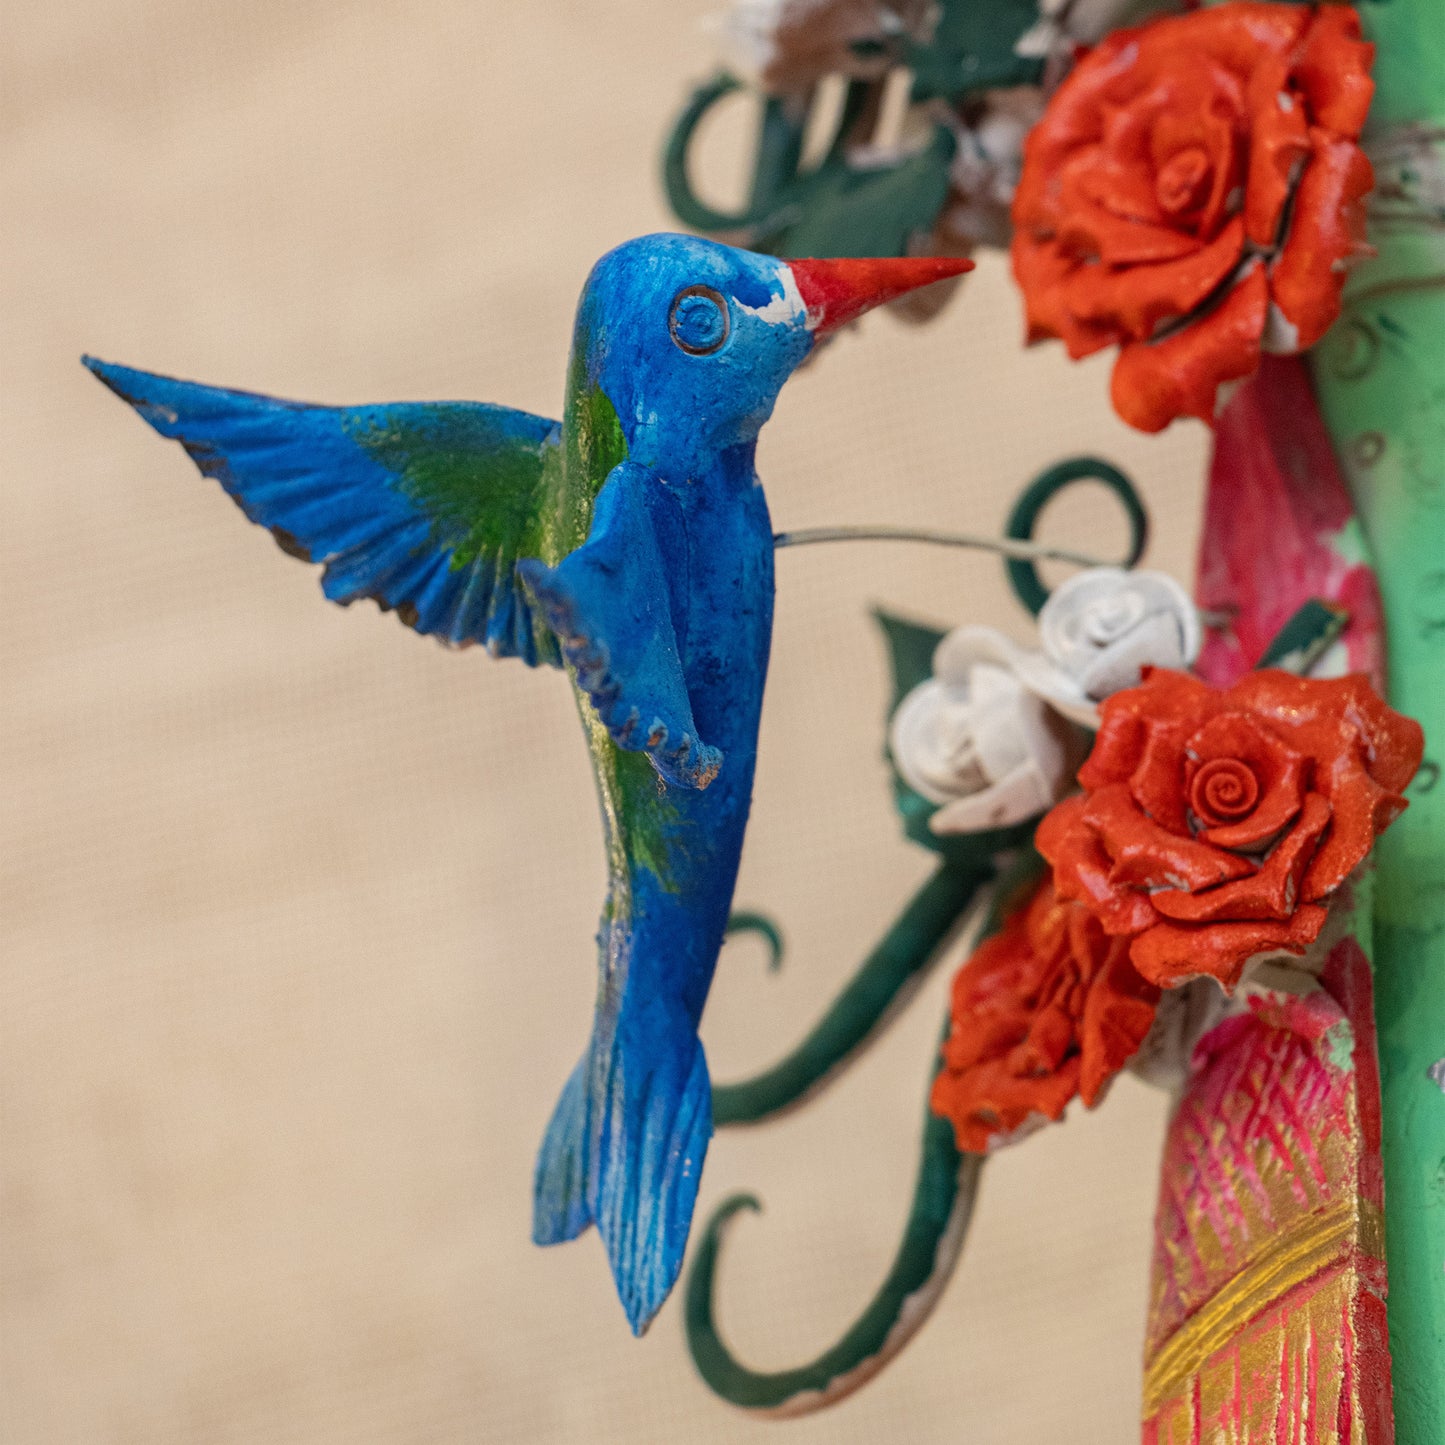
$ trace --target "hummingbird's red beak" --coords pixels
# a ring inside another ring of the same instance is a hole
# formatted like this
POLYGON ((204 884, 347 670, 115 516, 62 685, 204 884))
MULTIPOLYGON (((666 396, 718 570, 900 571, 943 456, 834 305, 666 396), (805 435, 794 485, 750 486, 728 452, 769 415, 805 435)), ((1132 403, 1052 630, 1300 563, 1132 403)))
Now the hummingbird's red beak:
POLYGON ((818 335, 830 333, 873 308, 913 290, 972 270, 975 262, 959 257, 792 259, 787 261, 806 307, 808 329, 818 335))

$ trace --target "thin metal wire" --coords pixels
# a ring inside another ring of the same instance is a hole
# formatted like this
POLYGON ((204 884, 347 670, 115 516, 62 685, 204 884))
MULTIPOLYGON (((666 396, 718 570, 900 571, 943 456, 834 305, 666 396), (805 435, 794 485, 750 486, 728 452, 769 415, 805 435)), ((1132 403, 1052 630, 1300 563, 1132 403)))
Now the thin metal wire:
POLYGON ((1083 567, 1118 567, 1123 563, 1106 561, 1069 550, 1021 540, 993 538, 975 535, 883 526, 838 526, 799 529, 776 533, 774 537, 775 548, 830 542, 865 541, 890 541, 913 542, 990 551, 1011 558, 1030 561, 1049 560, 1069 563, 1083 567))
MULTIPOLYGON (((985 550, 1024 560, 1056 560, 1084 567, 1124 567, 1123 562, 1107 562, 1066 550, 1018 540, 986 538, 978 536, 889 527, 840 526, 836 527, 799 529, 774 534, 775 548, 827 542, 873 540, 915 542, 985 550)), ((1232 622, 1233 610, 1199 609, 1201 621, 1211 628, 1225 628, 1232 622)))

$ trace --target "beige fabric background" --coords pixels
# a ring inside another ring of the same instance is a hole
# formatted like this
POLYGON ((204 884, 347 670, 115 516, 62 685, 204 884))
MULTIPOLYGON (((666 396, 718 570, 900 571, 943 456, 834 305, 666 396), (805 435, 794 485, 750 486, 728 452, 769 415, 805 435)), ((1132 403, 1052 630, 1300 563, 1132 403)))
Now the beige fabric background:
MULTIPOLYGON (((589 1025, 602 864, 588 766, 567 690, 555 676, 442 651, 369 608, 325 607, 314 580, 79 369, 79 352, 318 401, 472 396, 548 413, 558 404, 572 305, 592 259, 616 241, 668 223, 653 176, 659 140, 687 84, 711 64, 699 1, 331 0, 7 0, 2 51, 4 644, 3 1347, 0 1434, 6 1445, 504 1442, 1126 1442, 1133 1434, 1154 1169, 1165 1101, 1126 1078, 1100 1112, 1049 1131, 991 1164, 964 1263, 924 1336, 880 1381, 828 1416, 784 1425, 749 1420, 715 1401, 691 1372, 674 1303, 641 1343, 629 1337, 595 1239, 541 1252, 527 1241, 532 1151, 589 1025)), ((740 902, 776 912, 793 944, 779 978, 743 943, 724 954, 704 1033, 719 1078, 761 1066, 799 1035, 930 866, 898 837, 879 754, 886 667, 865 609, 876 600, 923 617, 1026 626, 990 559, 894 546, 813 550, 780 556, 775 655, 740 902)), ((1191 426, 1154 441, 1127 433, 1106 410, 1107 361, 1070 367, 1055 350, 1021 351, 1019 307, 1000 258, 987 258, 942 322, 922 331, 876 317, 786 390, 759 459, 779 526, 871 521, 996 529, 1016 488, 1059 454, 1095 449, 1134 471, 1155 511, 1154 563, 1189 578, 1205 436, 1191 426)), ((925 1076, 952 960, 880 1047, 826 1098, 779 1126, 715 1142, 701 1209, 740 1186, 759 1189, 769 1211, 737 1228, 721 1274, 725 1327, 750 1362, 783 1366, 827 1344, 865 1301, 890 1259, 911 1187, 925 1076)), ((1075 499, 1050 516, 1050 534, 1116 556, 1123 531, 1108 506, 1075 499)))

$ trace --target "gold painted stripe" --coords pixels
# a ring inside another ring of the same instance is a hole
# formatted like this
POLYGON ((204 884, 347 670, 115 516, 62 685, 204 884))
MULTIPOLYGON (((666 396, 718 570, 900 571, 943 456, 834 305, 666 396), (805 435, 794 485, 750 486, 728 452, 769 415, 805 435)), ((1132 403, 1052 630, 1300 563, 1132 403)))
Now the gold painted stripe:
POLYGON ((1147 1365, 1144 1384, 1144 1414, 1147 1419, 1264 1308, 1341 1256, 1352 1243, 1369 1254, 1383 1254, 1383 1221, 1377 1207, 1365 1201, 1344 1199, 1321 1211, 1299 1219, 1270 1243, 1269 1247, 1179 1326, 1147 1365))
POLYGON ((1372 1202, 1362 1199, 1358 1203, 1360 1216, 1358 1245, 1362 1252, 1382 1262, 1386 1259, 1385 1244, 1385 1223, 1383 1210, 1372 1202))

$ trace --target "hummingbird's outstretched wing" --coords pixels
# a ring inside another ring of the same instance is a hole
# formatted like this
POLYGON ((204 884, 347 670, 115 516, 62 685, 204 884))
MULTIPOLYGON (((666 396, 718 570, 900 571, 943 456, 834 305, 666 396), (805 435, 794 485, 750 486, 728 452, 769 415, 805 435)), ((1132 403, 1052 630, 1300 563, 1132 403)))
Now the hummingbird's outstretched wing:
POLYGON ((284 551, 324 565, 322 584, 327 597, 343 605, 368 596, 418 631, 455 646, 482 642, 493 655, 520 657, 530 665, 561 662, 555 639, 516 581, 517 560, 547 550, 549 456, 560 445, 558 424, 527 413, 475 403, 406 403, 345 408, 310 405, 190 383, 85 357, 87 367, 163 435, 181 442, 203 473, 217 479, 250 519, 270 529, 284 551))
POLYGON ((717 774, 723 754, 699 739, 681 663, 687 589, 687 549, 680 515, 662 479, 643 465, 624 461, 611 471, 597 497, 588 540, 553 567, 525 560, 517 566, 609 734, 624 750, 645 751, 664 780, 688 788, 705 788, 717 774))

